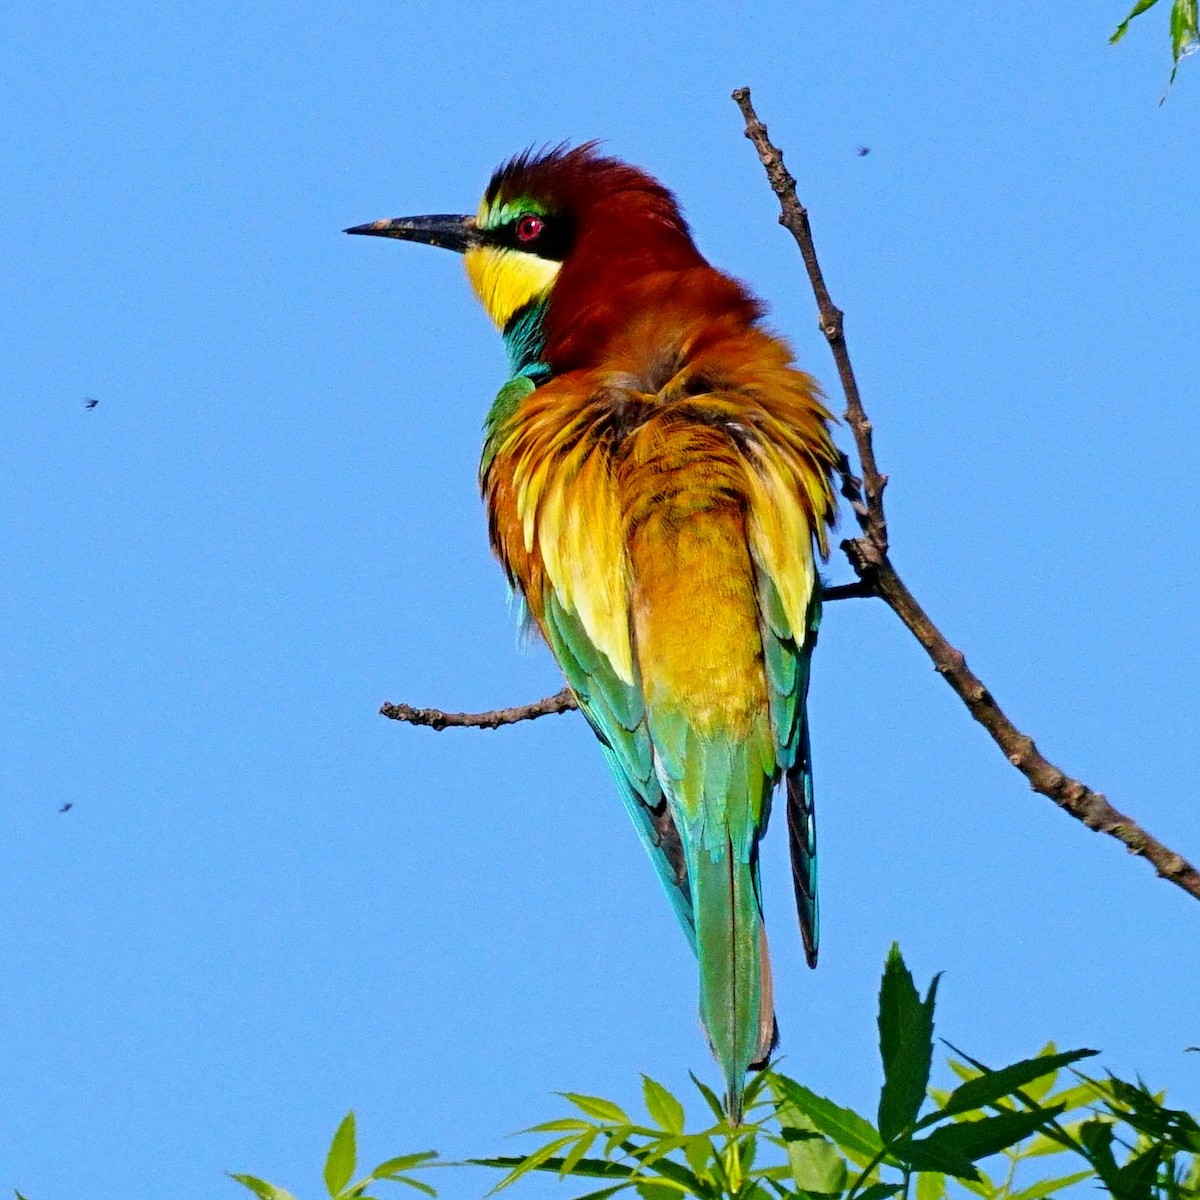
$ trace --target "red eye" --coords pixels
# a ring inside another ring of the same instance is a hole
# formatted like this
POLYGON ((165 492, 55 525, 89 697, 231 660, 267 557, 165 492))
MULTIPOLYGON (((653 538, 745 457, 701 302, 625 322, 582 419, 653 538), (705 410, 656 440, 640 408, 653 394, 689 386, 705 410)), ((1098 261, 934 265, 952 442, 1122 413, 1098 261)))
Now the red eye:
POLYGON ((532 215, 526 215, 520 218, 516 226, 516 237, 523 242, 530 242, 536 240, 540 235, 544 227, 544 222, 540 217, 532 215))

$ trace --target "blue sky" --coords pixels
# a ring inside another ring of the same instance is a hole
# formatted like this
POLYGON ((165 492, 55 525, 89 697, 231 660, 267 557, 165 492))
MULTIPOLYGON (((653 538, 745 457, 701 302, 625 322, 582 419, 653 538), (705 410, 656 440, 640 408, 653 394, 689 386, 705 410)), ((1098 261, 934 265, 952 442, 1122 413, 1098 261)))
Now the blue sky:
MULTIPOLYGON (((504 374, 502 349, 450 254, 341 236, 342 227, 395 214, 473 210, 492 167, 527 144, 598 138, 678 191, 705 254, 761 293, 806 367, 835 383, 805 281, 728 93, 745 83, 799 180, 877 432, 897 566, 933 616, 1044 752, 1194 859, 1200 855, 1195 494, 1195 256, 1197 79, 1190 63, 1162 108, 1169 47, 1156 9, 1115 49, 1105 43, 1125 6, 810 3, 603 5, 420 4, 84 5, 48 1, 0 17, 0 306, 0 648, 0 1183, 38 1200, 234 1196, 221 1170, 249 1170, 315 1195, 321 1150, 344 1110, 356 1107, 368 1156, 436 1146, 452 1156, 499 1152, 504 1133, 556 1113, 556 1088, 636 1100, 639 1070, 683 1086, 689 1067, 715 1079, 695 1016, 694 967, 580 718, 563 716, 492 734, 404 729, 375 715, 384 698, 470 709, 530 700, 560 686, 546 651, 519 648, 474 486, 481 419, 504 374)), ((823 857, 822 966, 802 966, 781 831, 766 842, 766 891, 787 1069, 838 1100, 871 1110, 877 1081, 873 996, 887 945, 898 938, 919 980, 945 969, 939 1031, 987 1061, 1023 1055, 1053 1037, 1199 1104, 1198 905, 1026 789, 881 604, 850 601, 828 609, 811 695, 823 857)), ((483 1180, 446 1179, 448 1196, 479 1195, 483 1180)))

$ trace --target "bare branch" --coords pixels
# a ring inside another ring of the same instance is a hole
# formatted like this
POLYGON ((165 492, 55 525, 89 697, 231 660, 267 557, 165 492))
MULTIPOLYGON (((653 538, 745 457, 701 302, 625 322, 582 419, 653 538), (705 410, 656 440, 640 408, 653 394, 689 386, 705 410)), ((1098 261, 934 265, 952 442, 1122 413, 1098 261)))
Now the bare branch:
MULTIPOLYGON (((579 706, 569 689, 564 689, 556 694, 529 704, 479 713, 454 713, 435 708, 420 708, 404 703, 385 702, 379 710, 380 714, 390 719, 414 725, 429 727, 438 731, 448 728, 471 728, 492 729, 519 722, 576 710, 579 706)), ((872 597, 879 594, 871 582, 860 579, 850 583, 824 587, 821 598, 826 601, 872 597)))
POLYGON ((1159 874, 1200 900, 1200 871, 1112 806, 1106 798, 1064 772, 1040 754, 1032 739, 1013 724, 984 685, 967 666, 964 655, 947 641, 906 587, 890 561, 883 494, 888 478, 878 471, 872 440, 872 425, 863 408, 844 339, 843 314, 832 304, 819 266, 807 213, 796 196, 795 181, 785 168, 781 152, 769 141, 767 130, 752 107, 749 89, 741 87, 732 94, 745 119, 745 135, 752 141, 781 206, 780 222, 792 233, 800 249, 817 303, 821 326, 833 353, 846 399, 845 417, 854 437, 863 471, 861 486, 845 462, 841 469, 843 488, 862 530, 862 536, 842 542, 842 547, 861 581, 888 604, 927 651, 934 665, 1011 762, 1026 778, 1032 787, 1089 827, 1120 840, 1131 853, 1147 858, 1159 874))
POLYGON ((544 716, 563 713, 577 709, 577 702, 568 688, 534 703, 480 713, 447 712, 434 708, 419 708, 406 704, 383 703, 379 713, 390 719, 415 725, 426 726, 438 731, 451 727, 462 727, 492 729, 544 716))

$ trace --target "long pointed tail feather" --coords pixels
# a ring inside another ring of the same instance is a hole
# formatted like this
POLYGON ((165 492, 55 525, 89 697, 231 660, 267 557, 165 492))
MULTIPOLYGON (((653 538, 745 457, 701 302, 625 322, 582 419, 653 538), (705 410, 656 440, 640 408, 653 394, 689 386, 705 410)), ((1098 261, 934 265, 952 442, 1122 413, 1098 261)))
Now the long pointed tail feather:
POLYGON ((769 1056, 775 1034, 770 965, 751 863, 739 860, 729 839, 714 852, 701 845, 693 856, 690 871, 695 909, 700 978, 701 1014, 712 1048, 724 1074, 730 1119, 737 1124, 742 1118, 742 1096, 746 1071, 769 1056))

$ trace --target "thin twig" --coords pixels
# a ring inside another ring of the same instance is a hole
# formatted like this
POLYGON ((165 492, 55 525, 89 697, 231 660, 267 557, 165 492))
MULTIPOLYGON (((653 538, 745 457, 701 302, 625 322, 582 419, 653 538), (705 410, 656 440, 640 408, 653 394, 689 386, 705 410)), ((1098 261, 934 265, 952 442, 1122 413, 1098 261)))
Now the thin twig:
POLYGON ((563 713, 577 709, 578 705, 572 693, 566 687, 560 692, 530 704, 478 713, 447 712, 434 708, 419 708, 406 704, 384 703, 379 710, 381 715, 393 720, 440 730, 451 727, 462 727, 492 729, 544 716, 563 713))
POLYGON ((859 538, 845 540, 841 545, 858 576, 892 608, 929 654, 934 665, 1011 762, 1037 790, 1089 827, 1118 839, 1134 854, 1147 858, 1159 874, 1200 900, 1200 870, 1112 806, 1105 797, 1068 775, 1040 754, 1032 739, 1014 725, 985 686, 967 666, 963 653, 952 646, 919 605, 890 562, 883 493, 888 478, 879 472, 874 453, 871 424, 863 408, 844 339, 843 314, 832 304, 818 262, 807 213, 797 198, 794 180, 784 166, 781 152, 769 141, 767 130, 752 108, 749 89, 741 87, 732 94, 745 119, 745 135, 752 141, 781 206, 780 222, 792 233, 800 249, 818 306, 820 325, 831 347, 847 402, 845 417, 854 437, 862 468, 861 488, 866 502, 855 504, 853 495, 858 485, 847 464, 843 468, 843 492, 849 496, 863 533, 859 538))
MULTIPOLYGON (((449 712, 436 708, 386 702, 380 708, 380 714, 390 719, 414 725, 429 727, 439 731, 448 728, 473 728, 492 729, 519 722, 576 710, 578 705, 570 690, 565 688, 556 694, 529 704, 479 713, 449 712)), ((826 601, 872 597, 878 594, 873 584, 866 580, 860 579, 850 583, 823 587, 822 598, 826 601)))

